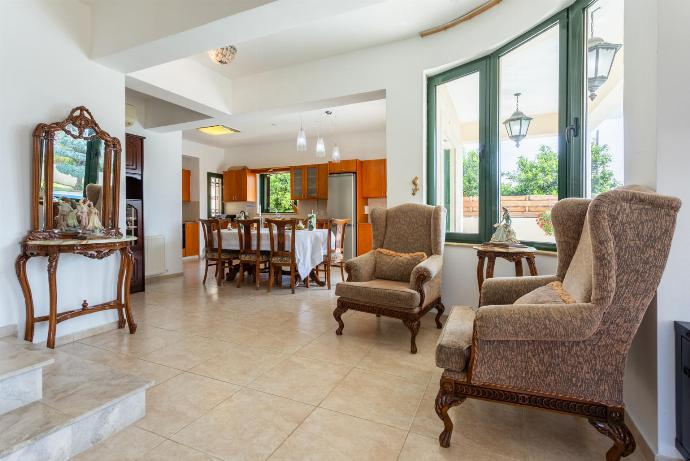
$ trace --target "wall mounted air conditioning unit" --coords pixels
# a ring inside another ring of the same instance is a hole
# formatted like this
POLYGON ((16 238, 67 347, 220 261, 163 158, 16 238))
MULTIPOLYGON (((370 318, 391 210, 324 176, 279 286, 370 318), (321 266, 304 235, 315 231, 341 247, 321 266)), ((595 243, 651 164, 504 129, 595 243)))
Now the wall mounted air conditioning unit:
POLYGON ((126 127, 130 127, 133 125, 137 118, 136 108, 135 106, 130 104, 126 104, 125 113, 125 125, 126 127))

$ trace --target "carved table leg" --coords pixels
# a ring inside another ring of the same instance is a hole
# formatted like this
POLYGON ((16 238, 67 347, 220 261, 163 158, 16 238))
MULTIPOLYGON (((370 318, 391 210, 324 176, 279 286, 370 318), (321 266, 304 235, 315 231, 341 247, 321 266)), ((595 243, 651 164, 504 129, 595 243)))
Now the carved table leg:
POLYGON ((413 355, 417 353, 416 341, 415 340, 418 333, 420 327, 420 323, 419 319, 409 320, 411 319, 407 319, 402 321, 410 331, 411 335, 411 343, 410 350, 413 355))
POLYGON ((344 324, 341 317, 348 310, 345 306, 344 308, 339 301, 336 307, 333 312, 333 315, 339 326, 336 331, 336 335, 342 335, 343 327, 344 329, 344 324))
POLYGON ((479 291, 481 292, 481 288, 484 280, 484 270, 485 256, 483 255, 478 255, 477 274, 477 279, 479 291))
POLYGON ((439 300, 436 306, 437 312, 437 314, 435 318, 436 325, 438 329, 441 329, 443 326, 440 320, 441 317, 445 310, 445 307, 441 301, 439 300))
POLYGON ((27 260, 31 257, 24 253, 17 257, 15 266, 16 272, 24 297, 26 314, 25 327, 25 334, 24 339, 27 341, 33 341, 34 329, 34 309, 32 295, 26 271, 27 260))
POLYGON ((518 277, 522 277, 523 275, 523 268, 522 259, 517 259, 514 261, 515 269, 515 275, 518 277))
POLYGON ((488 256, 488 261, 486 270, 486 274, 485 279, 493 278, 494 274, 494 270, 495 266, 496 256, 492 255, 488 256))
POLYGON ((57 295, 56 274, 59 257, 59 253, 56 251, 49 254, 48 259, 48 267, 47 265, 49 288, 49 321, 47 343, 47 347, 52 349, 55 347, 57 320, 57 295))
POLYGON ((621 457, 626 457, 633 453, 636 447, 636 444, 633 436, 625 424, 623 420, 617 421, 603 421, 590 419, 589 422, 594 427, 602 434, 613 440, 614 444, 606 454, 606 461, 620 461, 621 457))
POLYGON ((127 272, 128 257, 127 257, 125 248, 120 248, 120 263, 118 275, 117 290, 117 298, 118 306, 117 310, 118 316, 118 329, 124 328, 126 322, 124 315, 124 303, 123 292, 126 272, 127 272))
POLYGON ((462 403, 467 397, 453 395, 453 383, 450 381, 442 381, 435 402, 435 409, 437 414, 444 424, 444 429, 439 436, 439 442, 441 446, 446 448, 450 446, 450 441, 453 429, 453 424, 448 414, 449 409, 462 403))
POLYGON ((526 258, 531 276, 535 276, 538 275, 537 269, 536 267, 534 255, 531 255, 526 257, 526 258))
POLYGON ((129 326, 130 334, 135 334, 137 327, 132 314, 130 300, 130 285, 132 277, 134 264, 134 257, 130 247, 129 246, 125 248, 126 258, 126 270, 125 283, 123 288, 124 290, 124 308, 127 322, 129 326))

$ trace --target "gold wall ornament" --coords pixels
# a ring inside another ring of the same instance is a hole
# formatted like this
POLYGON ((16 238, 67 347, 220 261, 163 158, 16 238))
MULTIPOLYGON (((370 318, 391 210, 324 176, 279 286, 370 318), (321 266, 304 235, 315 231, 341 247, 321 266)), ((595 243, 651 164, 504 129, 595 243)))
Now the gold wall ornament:
POLYGON ((412 190, 411 192, 412 196, 415 196, 419 190, 420 189, 419 184, 419 178, 420 177, 416 176, 412 179, 411 184, 412 182, 412 190))

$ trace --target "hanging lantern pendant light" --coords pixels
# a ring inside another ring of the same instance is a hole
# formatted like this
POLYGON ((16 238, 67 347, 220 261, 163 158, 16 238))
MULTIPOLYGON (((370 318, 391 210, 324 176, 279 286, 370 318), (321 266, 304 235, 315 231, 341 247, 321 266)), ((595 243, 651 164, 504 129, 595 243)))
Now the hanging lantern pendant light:
MULTIPOLYGON (((320 129, 321 131, 321 123, 323 120, 323 116, 322 119, 319 123, 315 151, 315 156, 318 158, 324 158, 326 155, 326 151, 324 139, 321 134, 320 129)), ((333 113, 328 110, 324 112, 324 116, 329 116, 333 113)))
POLYGON ((597 96, 596 91, 607 81, 616 55, 623 45, 606 42, 603 38, 594 36, 594 13, 601 9, 600 7, 593 10, 590 14, 590 37, 587 42, 587 81, 590 100, 594 100, 597 96))
POLYGON ((529 117, 519 110, 519 98, 522 93, 515 93, 516 101, 516 111, 507 119, 503 123, 506 129, 509 138, 516 143, 516 147, 520 147, 520 141, 526 137, 532 117, 529 117))

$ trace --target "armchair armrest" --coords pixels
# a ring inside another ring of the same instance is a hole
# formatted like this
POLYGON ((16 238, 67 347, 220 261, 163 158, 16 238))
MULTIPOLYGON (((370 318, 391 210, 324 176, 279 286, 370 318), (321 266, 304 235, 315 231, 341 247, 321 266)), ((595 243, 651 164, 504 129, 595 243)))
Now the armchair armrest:
POLYGON ((423 306, 437 299, 441 296, 441 286, 443 259, 443 255, 432 255, 414 267, 411 273, 410 280, 410 288, 419 292, 421 297, 420 306, 423 306))
POLYGON ((482 340, 566 341, 579 341, 587 339, 598 329, 602 315, 601 309, 590 303, 578 303, 574 304, 557 304, 485 306, 478 309, 475 321, 477 339, 482 340))
POLYGON ((346 261, 344 268, 348 275, 347 280, 349 282, 363 282, 372 280, 374 278, 375 266, 375 255, 374 251, 370 251, 359 256, 346 261))
POLYGON ((517 299, 535 289, 546 285, 551 282, 559 280, 557 276, 553 275, 547 275, 545 276, 511 277, 500 277, 487 279, 483 282, 480 295, 480 306, 491 305, 500 305, 513 304, 517 299))

